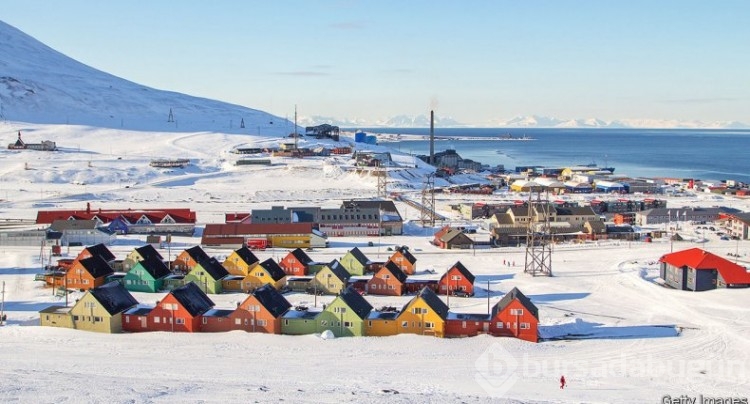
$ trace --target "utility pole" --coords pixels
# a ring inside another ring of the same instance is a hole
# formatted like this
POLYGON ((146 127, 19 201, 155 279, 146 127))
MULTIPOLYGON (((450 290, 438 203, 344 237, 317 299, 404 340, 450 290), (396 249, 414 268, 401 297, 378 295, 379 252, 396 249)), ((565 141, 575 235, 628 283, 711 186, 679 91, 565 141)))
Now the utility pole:
POLYGON ((4 307, 5 287, 5 281, 3 281, 2 284, 2 288, 0 300, 0 326, 4 325, 5 320, 4 307))

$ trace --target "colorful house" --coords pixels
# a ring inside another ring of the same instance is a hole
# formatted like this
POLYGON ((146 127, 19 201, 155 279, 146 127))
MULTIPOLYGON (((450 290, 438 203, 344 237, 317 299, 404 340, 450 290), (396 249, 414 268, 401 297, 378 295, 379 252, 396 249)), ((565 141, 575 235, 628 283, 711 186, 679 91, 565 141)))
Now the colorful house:
POLYGON ((351 336, 365 336, 365 321, 373 307, 356 291, 352 287, 348 287, 328 305, 324 309, 316 318, 318 325, 317 332, 323 332, 329 329, 336 337, 351 336))
POLYGON ((192 282, 173 290, 168 294, 152 308, 135 307, 123 313, 123 330, 131 332, 157 331, 178 332, 197 332, 201 330, 204 314, 213 308, 214 304, 211 300, 196 284, 192 282))
POLYGON ((660 259, 660 276, 668 286, 681 290, 702 291, 719 288, 743 288, 750 287, 750 274, 742 266, 699 248, 693 248, 664 255, 660 259))
POLYGON ((87 290, 104 285, 108 276, 112 275, 114 271, 106 261, 98 255, 83 259, 74 261, 72 265, 68 270, 65 276, 65 280, 67 289, 72 289, 87 290))
POLYGON ((393 261, 389 261, 375 273, 371 279, 367 281, 365 291, 369 294, 377 295, 400 296, 405 293, 405 285, 407 278, 406 274, 393 261))
POLYGON ((316 274, 311 282, 313 287, 317 293, 322 294, 336 295, 342 292, 346 288, 349 279, 351 275, 337 260, 333 260, 316 274))
POLYGON ((124 275, 122 282, 127 290, 132 291, 153 293, 164 289, 164 281, 171 273, 165 263, 157 256, 153 255, 137 261, 134 267, 124 275))
POLYGON ((425 287, 413 298, 405 305, 397 317, 399 334, 406 333, 444 337, 445 335, 444 331, 446 318, 449 310, 447 305, 430 289, 425 287))
POLYGON ((342 257, 340 261, 341 264, 347 272, 351 275, 356 275, 363 276, 369 263, 369 261, 365 255, 356 247, 355 247, 342 257))
POLYGON ((153 257, 163 262, 163 256, 150 244, 146 244, 146 245, 136 248, 123 260, 122 265, 123 270, 127 272, 133 268, 137 263, 148 258, 153 257))
POLYGON ((377 310, 372 310, 368 315, 365 327, 365 334, 368 336, 388 336, 397 335, 400 329, 398 320, 399 312, 395 307, 384 307, 377 310))
POLYGON ((109 333, 122 332, 122 313, 127 310, 137 305, 137 300, 118 282, 111 282, 102 286, 91 289, 72 307, 53 306, 40 311, 40 325, 109 333))
POLYGON ((273 259, 270 258, 255 266, 246 277, 242 280, 242 291, 251 291, 268 284, 278 290, 282 289, 286 283, 286 275, 281 268, 273 259))
POLYGON ((538 342, 538 310, 528 297, 527 297, 516 288, 514 288, 508 293, 492 308, 490 320, 489 331, 492 335, 497 336, 513 337, 532 342, 538 342))
POLYGON ((251 250, 245 246, 244 246, 234 251, 224 260, 223 265, 226 270, 232 275, 247 276, 251 271, 259 262, 259 260, 251 250))
POLYGON ((306 307, 298 306, 292 308, 282 315, 281 320, 281 333, 285 335, 303 335, 316 333, 318 328, 317 316, 321 314, 321 312, 319 308, 312 310, 306 307))
POLYGON ((389 259, 389 261, 394 262, 404 273, 408 275, 412 275, 416 273, 416 259, 410 252, 407 246, 401 246, 395 251, 389 259))
POLYGON ((187 273, 200 262, 210 258, 200 246, 195 246, 180 252, 172 263, 172 269, 181 271, 187 273))
POLYGON ((246 298, 235 311, 232 316, 236 324, 241 323, 245 331, 277 334, 281 334, 282 317, 292 306, 281 293, 269 284, 254 290, 251 295, 246 298))
POLYGON ((446 319, 445 330, 445 337, 470 337, 482 334, 488 334, 490 325, 490 314, 484 313, 479 314, 469 313, 459 313, 449 312, 449 313, 446 319))
POLYGON ((309 267, 314 261, 300 248, 297 249, 290 251, 286 256, 282 258, 279 264, 286 274, 290 276, 306 276, 309 272, 309 267))
POLYGON ((474 293, 474 285, 475 277, 459 260, 451 268, 449 268, 439 281, 439 291, 441 295, 448 294, 465 294, 472 297, 474 293))
POLYGON ((185 277, 183 281, 185 285, 193 281, 205 293, 217 294, 223 292, 222 283, 222 279, 229 275, 226 269, 215 258, 211 257, 196 264, 185 277))

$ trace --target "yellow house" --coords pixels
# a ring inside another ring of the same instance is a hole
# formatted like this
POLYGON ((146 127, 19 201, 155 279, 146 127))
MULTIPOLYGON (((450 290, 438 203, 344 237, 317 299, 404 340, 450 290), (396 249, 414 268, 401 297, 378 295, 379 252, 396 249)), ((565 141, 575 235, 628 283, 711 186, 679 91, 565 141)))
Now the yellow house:
POLYGON ((161 261, 164 259, 159 252, 150 244, 146 244, 146 245, 136 248, 128 254, 126 258, 123 260, 122 265, 123 270, 126 272, 130 271, 138 262, 145 260, 148 258, 153 257, 161 261))
POLYGON ((91 289, 70 309, 58 306, 54 306, 40 312, 40 325, 72 328, 82 330, 107 333, 117 333, 122 331, 122 313, 138 304, 134 297, 117 280, 91 289))
POLYGON ((348 281, 351 275, 339 262, 338 260, 334 260, 318 271, 312 281, 312 287, 316 288, 317 292, 323 294, 338 295, 347 287, 348 281))
POLYGON ((397 317, 398 334, 407 333, 445 337, 445 320, 447 316, 449 308, 431 289, 425 287, 412 299, 406 304, 397 317))
POLYGON ((281 268, 273 259, 270 258, 265 261, 254 266, 245 277, 242 281, 242 291, 249 292, 268 284, 269 284, 278 290, 282 289, 286 284, 286 274, 281 268))
POLYGON ((253 268, 254 268, 258 265, 259 260, 250 249, 244 246, 233 252, 226 258, 222 264, 224 267, 231 275, 248 276, 253 268))
POLYGON ((365 336, 386 336, 397 335, 399 330, 399 324, 397 319, 399 312, 395 310, 371 310, 365 323, 365 336))

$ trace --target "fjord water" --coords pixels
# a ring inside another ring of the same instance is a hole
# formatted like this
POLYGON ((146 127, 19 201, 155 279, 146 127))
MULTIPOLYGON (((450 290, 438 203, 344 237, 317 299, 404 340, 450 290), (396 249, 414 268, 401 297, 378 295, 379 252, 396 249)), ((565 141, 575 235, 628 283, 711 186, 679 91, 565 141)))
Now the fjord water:
MULTIPOLYGON (((750 183, 750 130, 620 129, 569 129, 445 128, 435 128, 435 136, 439 138, 435 143, 435 152, 454 148, 464 159, 468 158, 492 166, 503 164, 506 170, 512 170, 516 167, 534 165, 556 167, 595 163, 601 167, 608 166, 616 168, 615 174, 630 176, 692 178, 707 180, 719 180, 732 179, 750 183), (507 135, 517 138, 525 136, 535 140, 492 140, 507 135)), ((383 144, 407 153, 429 154, 429 144, 427 140, 400 140, 383 144)), ((429 135, 429 128, 372 128, 363 130, 369 133, 429 135)))

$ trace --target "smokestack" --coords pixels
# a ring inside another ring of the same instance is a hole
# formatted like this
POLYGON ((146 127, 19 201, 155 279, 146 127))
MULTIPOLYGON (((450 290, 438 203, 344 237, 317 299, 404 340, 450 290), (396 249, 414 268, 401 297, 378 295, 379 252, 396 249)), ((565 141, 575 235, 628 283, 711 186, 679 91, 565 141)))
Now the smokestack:
POLYGON ((430 113, 430 157, 429 161, 431 165, 435 165, 434 150, 434 110, 431 110, 430 113))

